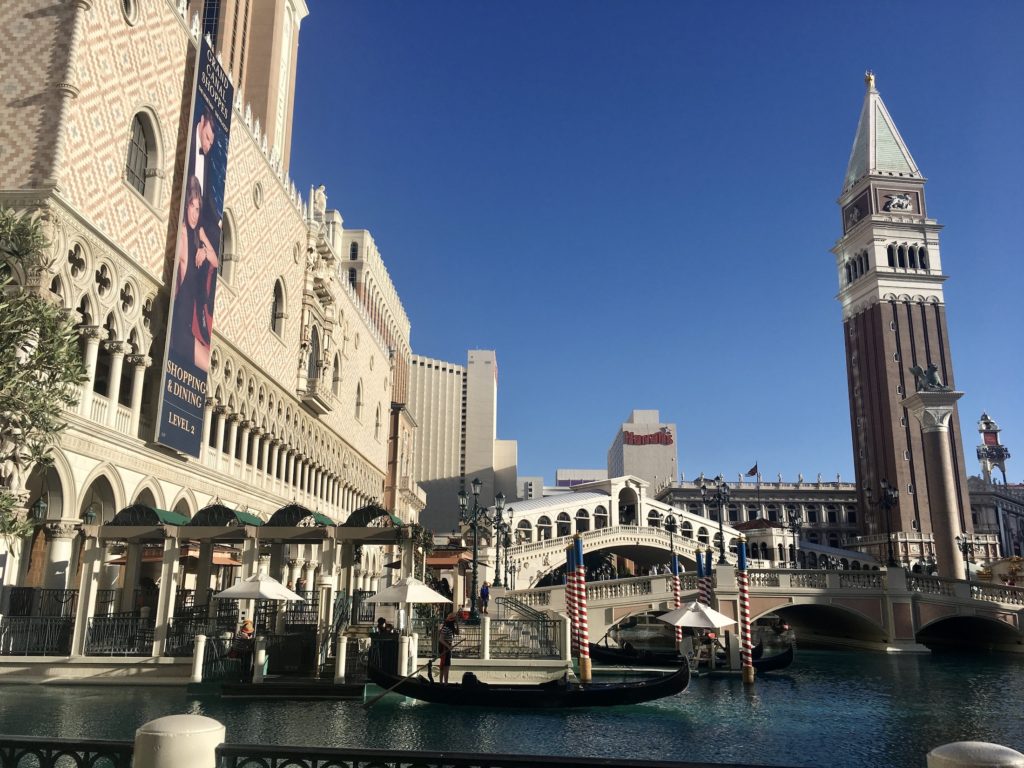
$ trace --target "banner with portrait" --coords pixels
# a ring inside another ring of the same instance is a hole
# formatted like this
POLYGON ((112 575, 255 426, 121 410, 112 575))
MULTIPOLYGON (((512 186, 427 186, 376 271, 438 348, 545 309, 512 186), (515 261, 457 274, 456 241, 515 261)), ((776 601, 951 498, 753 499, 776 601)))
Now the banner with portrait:
POLYGON ((217 279, 220 263, 222 223, 229 134, 233 100, 233 86, 208 43, 202 39, 198 55, 190 116, 174 262, 170 282, 171 295, 156 436, 158 443, 195 457, 200 454, 207 389, 217 279))

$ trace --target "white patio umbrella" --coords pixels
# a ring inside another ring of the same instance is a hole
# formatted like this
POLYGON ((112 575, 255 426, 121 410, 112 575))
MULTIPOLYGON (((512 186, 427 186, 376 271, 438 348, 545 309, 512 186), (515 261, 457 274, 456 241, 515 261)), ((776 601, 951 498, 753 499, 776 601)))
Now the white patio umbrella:
POLYGON ((658 619, 672 625, 676 626, 703 629, 716 629, 737 623, 736 621, 696 600, 682 607, 658 616, 658 619))
POLYGON ((292 601, 305 601, 305 599, 273 578, 263 573, 258 573, 240 581, 234 585, 223 590, 214 596, 220 599, 237 599, 241 600, 256 599, 262 599, 292 601))
POLYGON ((399 580, 393 585, 377 593, 365 601, 369 603, 450 603, 450 599, 428 587, 424 582, 410 576, 399 580))

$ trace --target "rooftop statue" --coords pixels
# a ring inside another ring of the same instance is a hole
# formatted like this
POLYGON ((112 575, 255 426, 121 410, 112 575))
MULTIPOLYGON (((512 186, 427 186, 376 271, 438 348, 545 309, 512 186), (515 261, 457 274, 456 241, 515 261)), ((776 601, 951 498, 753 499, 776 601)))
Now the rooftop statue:
POLYGON ((936 366, 930 362, 925 370, 918 366, 912 366, 909 370, 915 376, 917 392, 928 391, 928 392, 941 391, 950 391, 950 387, 944 385, 938 375, 936 366))

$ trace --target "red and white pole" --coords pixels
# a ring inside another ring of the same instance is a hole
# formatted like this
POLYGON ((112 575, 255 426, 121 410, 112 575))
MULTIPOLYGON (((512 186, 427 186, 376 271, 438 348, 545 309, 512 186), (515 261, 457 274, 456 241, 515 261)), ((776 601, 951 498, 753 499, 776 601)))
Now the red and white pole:
POLYGON ((582 537, 577 533, 574 537, 574 559, 576 564, 577 574, 575 583, 576 589, 576 600, 579 628, 579 674, 581 682, 586 683, 591 682, 591 662, 589 652, 589 633, 587 611, 586 580, 586 572, 584 563, 582 537))
MULTIPOLYGON (((672 555, 673 603, 676 609, 681 608, 681 593, 679 573, 679 564, 678 557, 673 551, 672 555)), ((676 648, 678 649, 681 645, 683 637, 682 627, 678 626, 675 629, 675 634, 676 648)))
POLYGON ((579 624, 575 590, 576 572, 574 558, 574 548, 570 545, 566 551, 566 576, 565 593, 566 609, 570 620, 571 650, 571 656, 579 656, 579 624))
POLYGON ((739 594, 739 603, 741 642, 741 662, 744 682, 750 684, 754 683, 755 670, 753 665, 749 587, 746 553, 746 536, 740 535, 738 545, 738 561, 737 578, 739 594))

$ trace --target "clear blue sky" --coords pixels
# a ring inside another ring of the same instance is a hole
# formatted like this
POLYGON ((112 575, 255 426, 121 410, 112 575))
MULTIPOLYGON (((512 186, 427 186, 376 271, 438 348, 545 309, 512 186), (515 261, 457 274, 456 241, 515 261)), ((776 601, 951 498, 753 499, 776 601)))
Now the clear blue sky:
POLYGON ((945 226, 941 241, 948 315, 969 472, 975 473, 976 420, 983 409, 999 422, 1011 452, 1010 481, 1024 479, 1022 254, 1024 82, 1024 2, 669 2, 612 0, 395 2, 388 0, 313 0, 301 30, 292 173, 300 187, 321 183, 348 226, 372 231, 411 320, 414 352, 462 363, 469 348, 496 349, 500 368, 498 437, 519 440, 519 472, 553 481, 555 467, 605 467, 606 451, 619 425, 634 408, 656 409, 679 430, 679 467, 690 479, 701 471, 732 476, 758 461, 765 476, 854 477, 838 285, 831 247, 841 234, 838 197, 864 93, 863 70, 873 68, 882 97, 925 176, 929 214, 945 226))

